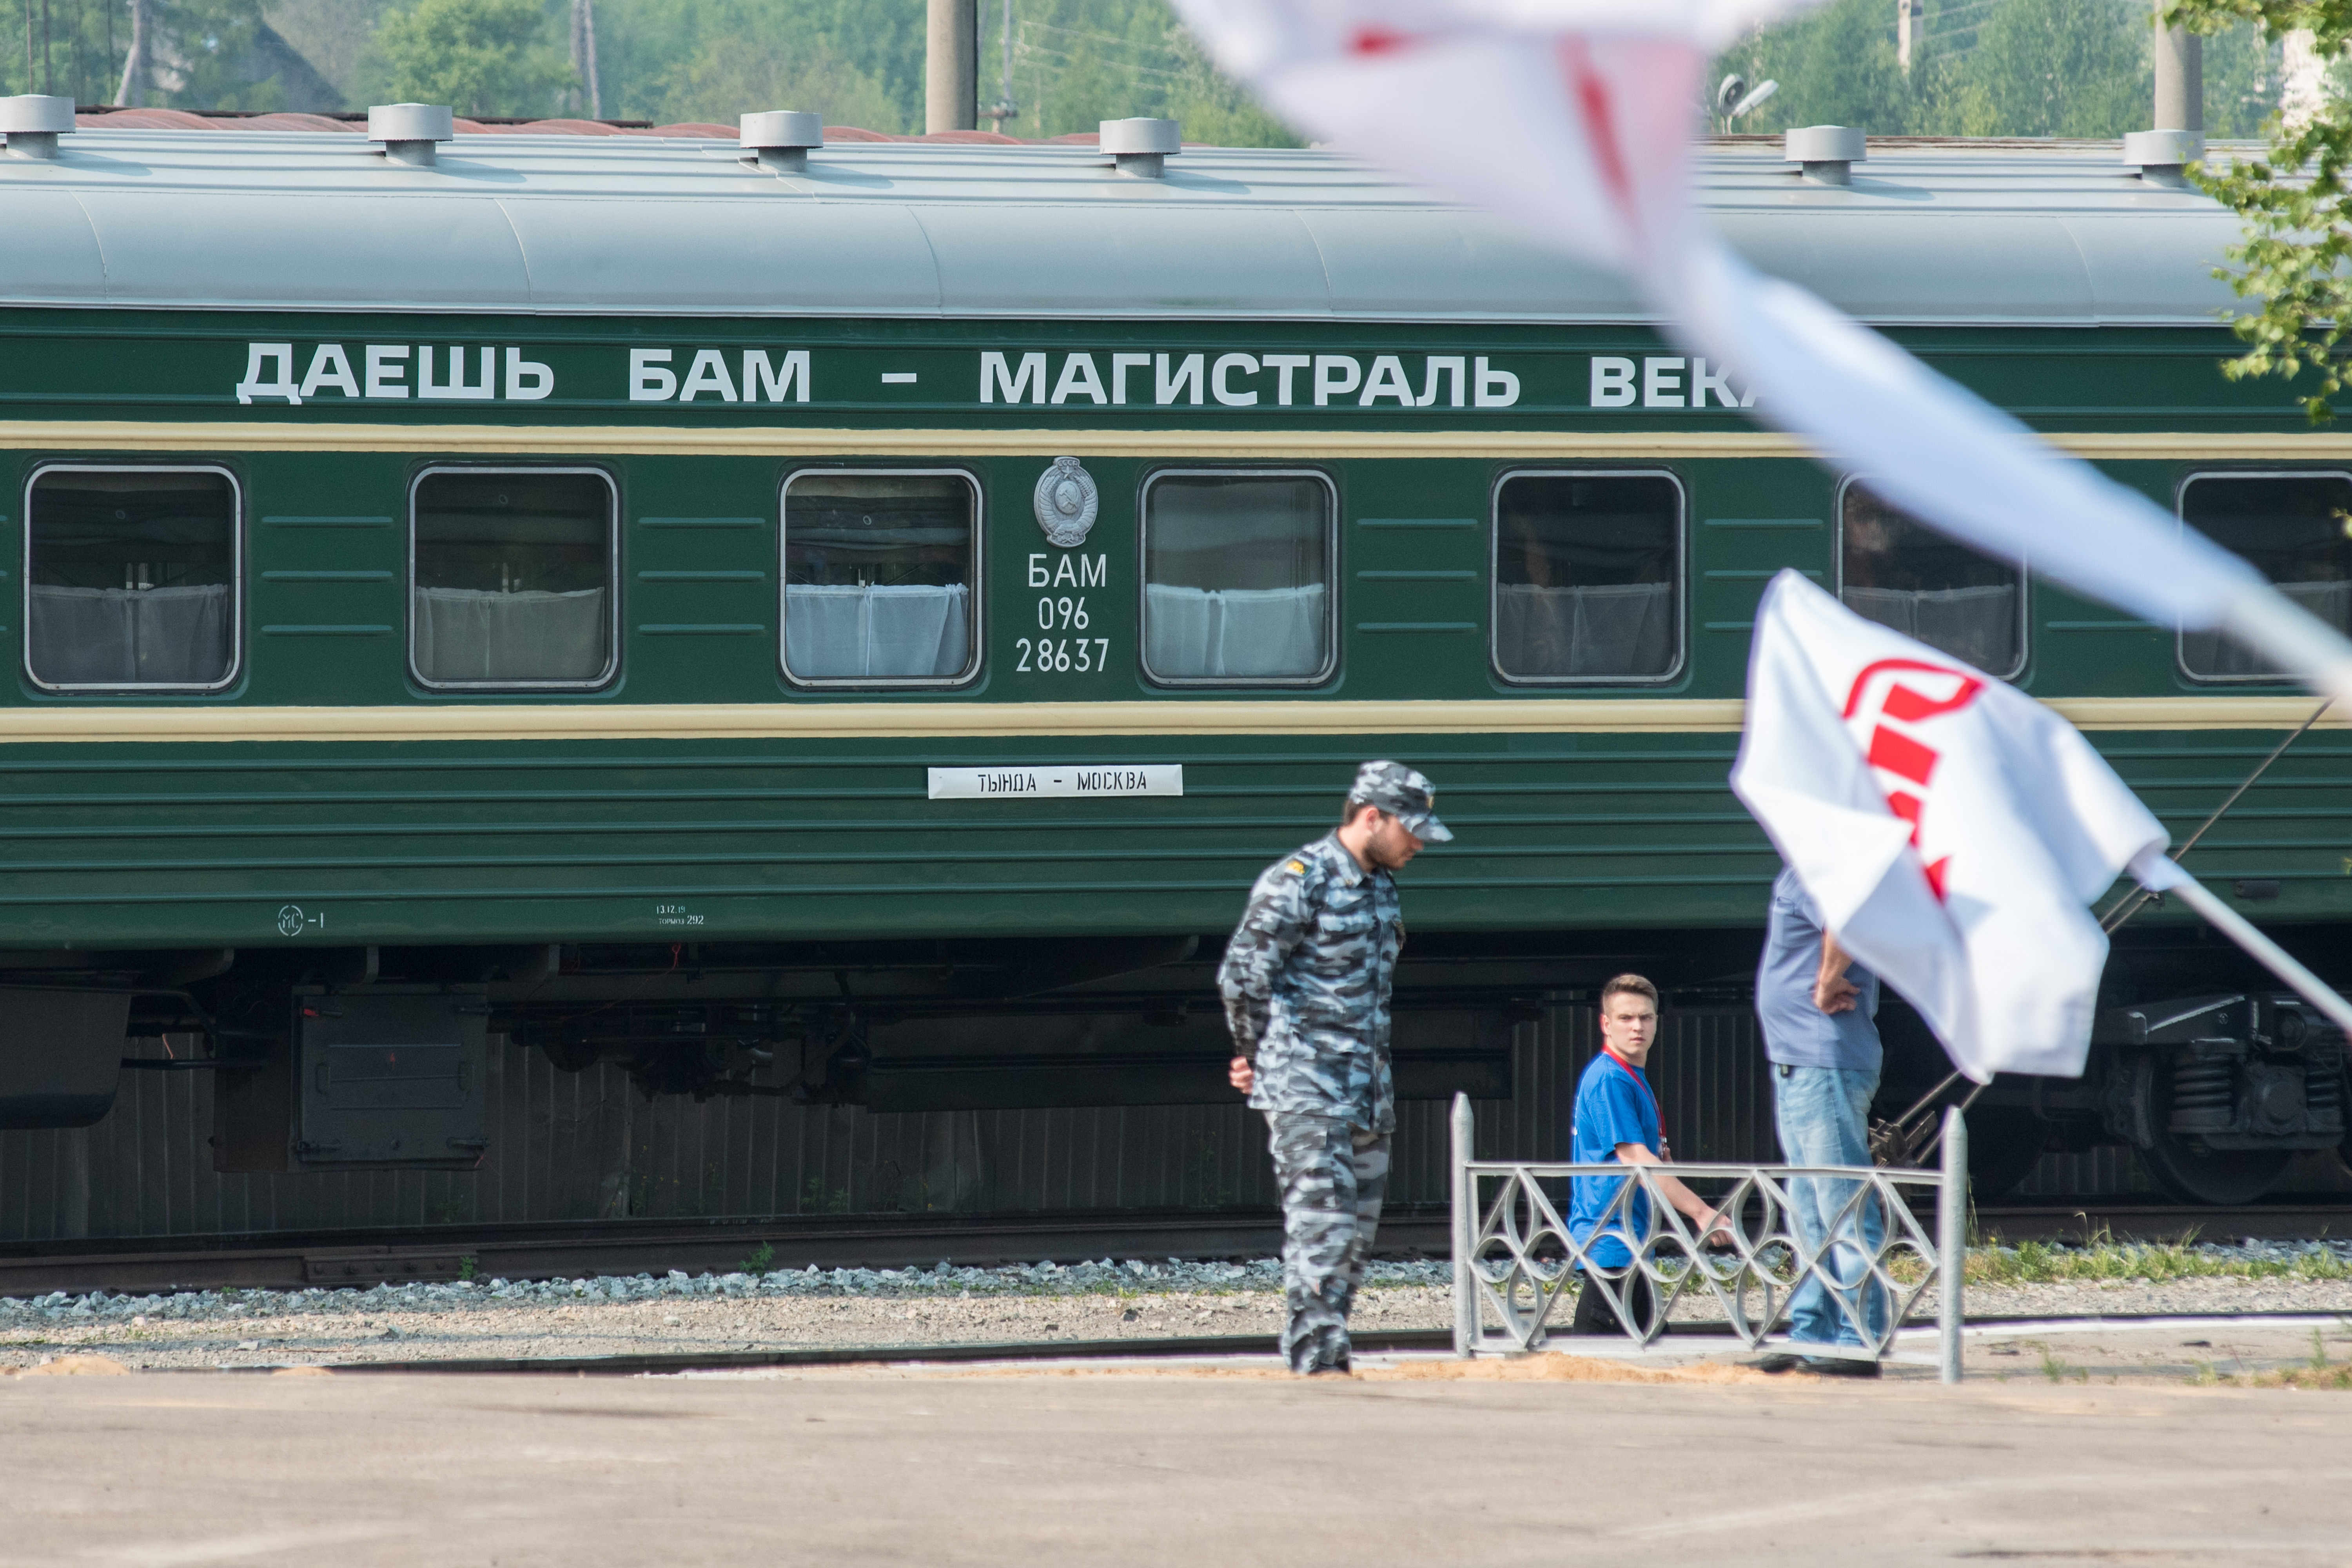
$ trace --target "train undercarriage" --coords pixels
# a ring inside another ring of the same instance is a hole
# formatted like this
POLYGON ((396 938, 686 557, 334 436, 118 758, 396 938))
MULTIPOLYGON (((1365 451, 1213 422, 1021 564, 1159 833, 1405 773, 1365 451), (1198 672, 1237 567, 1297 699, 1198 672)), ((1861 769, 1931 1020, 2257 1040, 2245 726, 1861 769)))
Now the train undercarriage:
MULTIPOLYGON (((566 1072, 614 1064, 643 1096, 769 1096, 884 1111, 1216 1103, 1226 1100, 1227 1037, 1213 982, 1220 939, 1192 935, 1031 938, 825 943, 573 943, 0 953, 0 1127, 86 1127, 106 1115, 124 1071, 214 1073, 212 1153, 222 1172, 472 1167, 488 1142, 483 1089, 491 1051, 535 1051, 566 1072)), ((2242 1205, 2271 1189, 2298 1153, 2346 1150, 2347 1046, 2341 1032, 2207 931, 2151 922, 2121 936, 2108 970, 2087 1070, 2080 1079, 2001 1077, 1969 1100, 1972 1173, 1987 1202, 2016 1187, 2045 1152, 2129 1146, 2158 1186, 2185 1204, 2242 1205)), ((1395 1053, 1402 1100, 1511 1095, 1514 1032, 1630 969, 1659 980, 1673 1005, 1738 1009, 1752 1001, 1753 931, 1416 933, 1399 973, 1395 1053)), ((1889 1053, 1878 1115, 1966 1097, 1917 1016, 1893 1001, 1881 1016, 1889 1053)), ((2319 926, 2283 930, 2281 938, 2325 975, 2352 931, 2319 926)))

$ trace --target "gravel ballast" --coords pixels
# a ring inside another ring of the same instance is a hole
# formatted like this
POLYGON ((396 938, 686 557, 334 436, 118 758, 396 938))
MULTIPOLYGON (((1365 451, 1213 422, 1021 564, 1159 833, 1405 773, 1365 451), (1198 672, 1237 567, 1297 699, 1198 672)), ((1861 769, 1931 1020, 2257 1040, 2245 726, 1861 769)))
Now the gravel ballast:
MULTIPOLYGON (((184 1368, 435 1359, 543 1358, 1013 1342, 1086 1341, 1273 1334, 1281 1323, 1281 1278, 1275 1258, 1227 1262, 1121 1261, 981 1268, 835 1269, 522 1281, 492 1279, 340 1289, 195 1291, 148 1296, 53 1293, 29 1300, 0 1299, 0 1365, 23 1369, 68 1352, 101 1352, 133 1368, 184 1368)), ((1970 1316, 2197 1315, 2291 1311, 2352 1314, 2352 1279, 2256 1275, 1976 1286, 1968 1294, 1970 1316)), ((1360 1329, 1443 1330, 1451 1325, 1450 1266, 1439 1261, 1381 1261, 1373 1265, 1353 1317, 1360 1329)), ((2284 1263, 2318 1249, 2352 1257, 2347 1243, 2253 1243, 2194 1248, 2221 1266, 2284 1263)), ((1720 1320, 1710 1300, 1678 1303, 1676 1321, 1720 1320)))

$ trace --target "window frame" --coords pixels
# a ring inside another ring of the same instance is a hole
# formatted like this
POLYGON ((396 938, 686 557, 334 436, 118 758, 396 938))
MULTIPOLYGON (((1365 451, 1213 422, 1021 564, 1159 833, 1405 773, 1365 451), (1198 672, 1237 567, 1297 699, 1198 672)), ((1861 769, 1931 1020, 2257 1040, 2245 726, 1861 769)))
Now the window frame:
MULTIPOLYGON (((2335 479, 2352 483, 2352 470, 2332 468, 2296 470, 2270 468, 2248 469, 2205 468, 2187 473, 2177 482, 2174 494, 2175 524, 2184 536, 2190 530, 2186 519, 2186 500, 2189 489, 2200 479, 2335 479)), ((2307 675, 2285 670, 2241 675, 2203 675, 2189 671, 2185 661, 2187 628, 2176 623, 2173 629, 2175 671, 2179 679, 2200 688, 2294 685, 2305 679, 2307 675)), ((2218 541, 2211 541, 2222 549, 2231 548, 2218 541)))
POLYGON ((240 478, 224 464, 92 463, 56 460, 37 464, 26 479, 23 489, 19 658, 27 680, 38 689, 64 694, 126 692, 214 693, 227 689, 241 678, 246 639, 244 584, 245 494, 240 478), (231 659, 223 677, 215 682, 54 682, 44 680, 33 668, 30 645, 30 603, 33 585, 34 489, 45 475, 57 472, 98 474, 119 473, 214 473, 227 479, 232 501, 230 584, 231 659))
MULTIPOLYGON (((2017 651, 2011 666, 2007 670, 1988 670, 1983 673, 2007 683, 2022 679, 2031 665, 2032 647, 2031 637, 2034 574, 2029 564, 2020 563, 2016 567, 2019 578, 2017 602, 2017 651)), ((1869 487, 1869 475, 1848 473, 1841 478, 1833 500, 1831 575, 1832 593, 1843 609, 1843 577, 1846 499, 1851 489, 1857 486, 1869 487)))
POLYGON ((1682 680, 1690 662, 1690 624, 1688 595, 1692 531, 1687 487, 1677 471, 1664 468, 1512 468, 1498 472, 1491 483, 1488 508, 1488 666, 1495 679, 1507 685, 1525 688, 1659 687, 1682 680), (1675 618, 1674 658, 1665 672, 1654 675, 1537 676, 1509 674, 1500 665, 1498 639, 1500 580, 1499 572, 1501 490, 1511 481, 1522 479, 1577 479, 1662 478, 1671 482, 1676 498, 1675 563, 1670 596, 1675 618))
POLYGON ((955 689, 977 681, 984 666, 987 492, 976 470, 960 466, 855 467, 808 465, 788 470, 779 482, 777 513, 777 668, 788 684, 805 689, 955 689), (972 535, 970 547, 970 650, 965 667, 951 678, 815 678, 797 676, 790 668, 786 648, 789 530, 789 491, 794 482, 804 478, 924 478, 945 476, 961 478, 971 489, 972 535))
POLYGON ((609 687, 618 676, 621 660, 621 510, 618 483, 608 470, 597 466, 441 463, 424 466, 412 475, 408 488, 406 511, 406 557, 404 587, 404 620, 408 673, 419 687, 430 691, 589 691, 609 687), (608 654, 606 666, 595 678, 568 680, 534 679, 449 681, 427 679, 417 667, 415 649, 418 493, 428 478, 446 473, 477 476, 592 475, 603 482, 608 496, 606 561, 611 591, 607 606, 608 654))
POLYGON ((1332 475, 1323 468, 1217 467, 1171 467, 1147 470, 1139 484, 1136 519, 1137 561, 1137 668, 1149 684, 1171 689, 1307 689, 1326 685, 1337 676, 1340 655, 1340 605, 1344 577, 1340 558, 1340 491, 1332 475), (1325 539, 1329 574, 1326 605, 1326 658, 1316 672, 1306 676, 1255 677, 1181 677, 1159 675, 1149 665, 1149 526, 1151 488, 1162 479, 1186 478, 1231 479, 1312 479, 1323 486, 1327 500, 1325 539))

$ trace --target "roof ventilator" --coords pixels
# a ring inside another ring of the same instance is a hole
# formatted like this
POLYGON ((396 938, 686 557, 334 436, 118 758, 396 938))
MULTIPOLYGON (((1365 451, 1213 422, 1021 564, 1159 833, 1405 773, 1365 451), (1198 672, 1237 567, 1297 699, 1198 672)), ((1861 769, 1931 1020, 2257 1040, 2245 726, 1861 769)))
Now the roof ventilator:
POLYGON ((431 167, 437 162, 436 143, 454 141, 453 110, 446 106, 404 103, 370 107, 368 124, 368 138, 382 144, 385 158, 415 167, 431 167))
POLYGON ((1137 178, 1160 179, 1164 176, 1165 158, 1181 152, 1180 123, 1172 119, 1131 118, 1099 122, 1099 151, 1111 156, 1118 174, 1137 178))
POLYGON ((1784 161, 1801 164, 1801 177, 1821 184, 1845 187, 1851 184, 1853 163, 1866 161, 1866 137, 1861 130, 1832 125, 1789 129, 1785 133, 1784 161))
POLYGON ((2205 139, 2198 132, 2181 130, 2154 130, 2126 133, 2123 140, 2123 163, 2137 169, 2138 178, 2145 183, 2173 188, 2189 187, 2184 166, 2203 157, 2205 139))
POLYGON ((740 161, 775 174, 799 174, 807 172, 809 152, 824 146, 822 115, 805 111, 775 110, 740 114, 739 135, 740 161))
POLYGON ((50 162, 58 156, 58 137, 76 131, 74 99, 61 96, 29 94, 0 98, 0 134, 5 137, 7 155, 50 162))

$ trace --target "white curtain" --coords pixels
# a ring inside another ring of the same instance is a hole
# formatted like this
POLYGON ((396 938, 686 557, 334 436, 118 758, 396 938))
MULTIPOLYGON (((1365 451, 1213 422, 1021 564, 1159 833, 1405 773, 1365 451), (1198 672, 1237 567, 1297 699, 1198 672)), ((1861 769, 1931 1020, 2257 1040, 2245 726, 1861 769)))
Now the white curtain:
POLYGON ((563 592, 489 590, 425 587, 415 592, 415 668, 425 679, 442 681, 593 680, 603 674, 607 665, 605 589, 596 588, 563 592))
MULTIPOLYGON (((2186 633, 2182 640, 2183 661, 2192 674, 2214 677, 2277 675, 2275 668, 2231 639, 2209 631, 2186 633)), ((2352 631, 2352 580, 2274 584, 2278 591, 2322 620, 2340 630, 2352 631)))
POLYGON ((75 587, 32 584, 27 612, 27 653, 32 673, 40 680, 57 685, 212 684, 227 675, 232 648, 227 584, 141 589, 75 587))
POLYGON ((1326 664, 1326 589, 1320 584, 1291 588, 1213 590, 1154 584, 1146 586, 1146 660, 1153 675, 1174 679, 1258 679, 1316 676, 1326 664))
POLYGON ((1907 635, 1946 653, 1996 674, 2008 672, 2017 662, 2018 604, 2016 584, 1993 584, 1938 590, 1910 590, 1847 586, 1842 595, 1846 605, 1863 617, 1907 635))
POLYGON ((950 679, 961 674, 970 659, 969 592, 966 584, 928 585, 792 584, 785 586, 784 636, 786 665, 792 674, 804 679, 950 679))
POLYGON ((1505 674, 1521 677, 1646 676, 1665 674, 1675 663, 1671 583, 1578 586, 1499 585, 1496 604, 1496 658, 1505 674))

